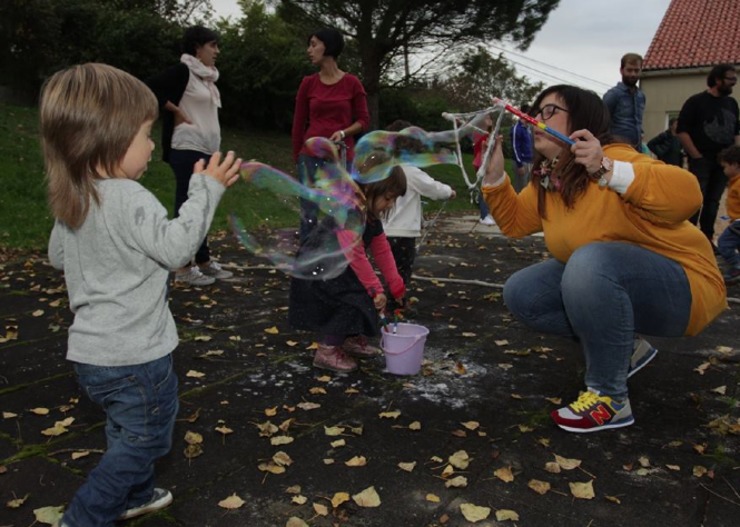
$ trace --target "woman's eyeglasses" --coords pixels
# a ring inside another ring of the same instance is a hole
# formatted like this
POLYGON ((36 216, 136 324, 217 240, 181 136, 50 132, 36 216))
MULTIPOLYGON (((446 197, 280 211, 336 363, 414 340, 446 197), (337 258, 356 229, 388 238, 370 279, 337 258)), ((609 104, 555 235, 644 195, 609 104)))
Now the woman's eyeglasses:
POLYGON ((550 119, 558 111, 567 112, 569 111, 555 104, 548 104, 538 109, 533 115, 534 117, 541 116, 542 121, 546 121, 550 119))

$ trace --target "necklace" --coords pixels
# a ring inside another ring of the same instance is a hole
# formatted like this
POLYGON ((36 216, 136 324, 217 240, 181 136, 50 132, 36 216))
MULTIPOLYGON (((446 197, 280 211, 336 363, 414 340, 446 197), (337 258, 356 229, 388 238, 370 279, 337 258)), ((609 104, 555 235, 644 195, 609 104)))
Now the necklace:
POLYGON ((540 185, 548 191, 559 191, 561 187, 561 180, 553 171, 559 161, 557 156, 552 160, 546 159, 542 161, 538 169, 540 176, 540 185))

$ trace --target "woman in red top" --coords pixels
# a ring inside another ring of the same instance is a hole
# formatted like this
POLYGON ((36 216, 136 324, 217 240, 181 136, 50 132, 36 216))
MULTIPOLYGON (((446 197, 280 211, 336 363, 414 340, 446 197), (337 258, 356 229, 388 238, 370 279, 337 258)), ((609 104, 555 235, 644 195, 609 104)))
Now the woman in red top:
MULTIPOLYGON (((341 70, 336 62, 344 46, 344 41, 340 32, 332 28, 323 28, 309 36, 307 53, 311 63, 319 67, 319 72, 303 78, 297 94, 292 131, 293 157, 297 164, 299 180, 309 186, 313 184, 317 167, 321 166, 325 161, 311 156, 305 148, 305 141, 312 137, 324 137, 336 142, 343 142, 346 146, 346 159, 349 166, 353 157, 354 137, 369 127, 369 116, 365 90, 357 77, 341 70)), ((317 220, 317 205, 302 199, 300 238, 304 241, 317 220)))

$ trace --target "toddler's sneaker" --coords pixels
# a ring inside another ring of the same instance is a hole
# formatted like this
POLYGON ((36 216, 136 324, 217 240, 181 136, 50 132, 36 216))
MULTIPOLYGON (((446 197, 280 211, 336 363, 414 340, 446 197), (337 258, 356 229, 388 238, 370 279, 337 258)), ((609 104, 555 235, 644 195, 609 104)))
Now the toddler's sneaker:
POLYGON ((551 417, 558 426, 565 430, 578 433, 584 433, 628 426, 634 422, 628 397, 619 402, 608 396, 602 395, 597 391, 589 388, 586 392, 582 392, 577 400, 569 405, 552 412, 551 417))
POLYGON ((337 372, 351 372, 357 369, 358 365, 356 361, 345 353, 341 346, 331 346, 324 344, 319 344, 318 348, 315 353, 313 362, 313 366, 337 372))
POLYGON ((489 213, 486 217, 480 219, 479 222, 484 225, 492 226, 495 225, 495 221, 489 213))
POLYGON ((216 278, 208 276, 201 272, 198 266, 191 266, 184 272, 176 272, 175 277, 175 283, 189 284, 195 286, 205 286, 213 284, 215 282, 216 278))
POLYGON ((217 262, 211 259, 208 263, 204 264, 198 266, 201 273, 207 276, 212 277, 215 279, 225 279, 233 277, 233 273, 222 268, 222 266, 217 262))
POLYGON ((740 266, 735 266, 730 268, 724 276, 725 284, 731 284, 740 281, 740 266))
POLYGON ((342 348, 344 352, 355 357, 366 358, 377 356, 383 352, 379 348, 369 344, 366 336, 362 335, 356 335, 345 338, 342 348))
POLYGON ((173 497, 170 491, 162 488, 155 488, 152 497, 150 501, 140 506, 128 509, 117 519, 122 520, 126 520, 156 511, 164 508, 170 505, 173 501, 173 497))
POLYGON ((633 353, 631 357, 629 370, 628 371, 628 378, 630 377, 645 366, 656 357, 658 350, 652 346, 649 342, 642 338, 635 338, 633 348, 633 353))

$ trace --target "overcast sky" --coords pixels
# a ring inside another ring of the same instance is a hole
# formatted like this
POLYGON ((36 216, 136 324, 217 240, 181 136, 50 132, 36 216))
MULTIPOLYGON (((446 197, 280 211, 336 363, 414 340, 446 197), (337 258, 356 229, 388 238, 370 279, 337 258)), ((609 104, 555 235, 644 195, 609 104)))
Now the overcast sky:
MULTIPOLYGON (((523 52, 516 50, 504 55, 515 64, 520 74, 524 74, 534 81, 540 81, 547 85, 562 83, 576 84, 602 93, 621 79, 619 72, 619 60, 625 52, 645 54, 671 0, 560 0, 558 7, 553 11, 527 51, 523 52)), ((241 13, 236 0, 211 0, 217 16, 240 16, 241 13)), ((498 44, 494 44, 490 51, 499 53, 498 44)))

